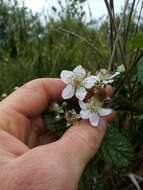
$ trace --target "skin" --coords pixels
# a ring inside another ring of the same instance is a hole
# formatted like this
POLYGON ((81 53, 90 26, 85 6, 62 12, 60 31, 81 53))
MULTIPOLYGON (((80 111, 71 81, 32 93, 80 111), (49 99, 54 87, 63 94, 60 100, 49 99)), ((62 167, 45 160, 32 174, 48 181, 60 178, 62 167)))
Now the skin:
MULTIPOLYGON (((99 128, 92 127, 87 121, 83 120, 74 126, 71 127, 63 136, 63 137, 56 141, 49 131, 45 129, 44 123, 41 117, 41 114, 51 102, 59 101, 61 98, 61 92, 64 87, 63 82, 59 79, 37 79, 26 84, 14 92, 0 103, 0 189, 7 190, 51 190, 75 190, 77 189, 80 177, 86 165, 89 161, 96 153, 101 143, 107 128, 107 121, 111 121, 115 117, 115 113, 105 118, 101 118, 99 128)), ((112 96, 112 88, 108 85, 105 91, 107 95, 112 96)))

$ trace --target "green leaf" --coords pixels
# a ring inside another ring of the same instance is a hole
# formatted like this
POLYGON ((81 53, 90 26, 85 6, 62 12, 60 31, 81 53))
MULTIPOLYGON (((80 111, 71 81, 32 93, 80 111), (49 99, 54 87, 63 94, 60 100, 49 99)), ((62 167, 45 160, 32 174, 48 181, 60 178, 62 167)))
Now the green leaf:
POLYGON ((55 135, 59 137, 61 137, 63 134, 68 128, 66 125, 66 121, 62 118, 63 119, 56 120, 54 114, 45 112, 43 115, 44 122, 49 130, 55 135))
POLYGON ((143 48, 143 33, 140 33, 138 34, 134 37, 132 39, 130 43, 131 43, 132 47, 137 48, 143 48))
POLYGON ((106 163, 112 166, 119 167, 123 167, 128 166, 129 162, 132 160, 133 156, 133 151, 132 146, 128 141, 125 136, 120 133, 117 128, 111 127, 108 130, 103 143, 100 150, 100 153, 99 153, 101 157, 105 162, 106 163))
POLYGON ((137 66, 137 70, 138 80, 141 84, 142 86, 143 84, 143 57, 138 64, 137 66))

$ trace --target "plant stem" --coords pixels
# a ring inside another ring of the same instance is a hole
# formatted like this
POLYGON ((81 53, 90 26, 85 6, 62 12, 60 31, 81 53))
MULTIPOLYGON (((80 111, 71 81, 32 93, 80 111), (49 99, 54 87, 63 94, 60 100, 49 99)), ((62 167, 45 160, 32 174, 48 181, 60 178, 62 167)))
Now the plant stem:
POLYGON ((116 36, 114 44, 112 53, 108 68, 109 72, 111 70, 113 62, 114 57, 118 43, 119 43, 119 47, 123 58, 123 62, 125 69, 127 77, 126 75, 126 77, 128 84, 129 91, 130 97, 132 97, 131 93, 132 93, 130 81, 128 75, 128 71, 126 59, 125 53, 124 53, 122 48, 121 45, 120 38, 119 40, 121 28, 123 24, 125 17, 126 12, 129 2, 129 0, 126 0, 124 9, 122 18, 121 19, 118 29, 117 28, 114 18, 112 14, 112 13, 111 9, 107 0, 104 0, 107 8, 108 10, 109 15, 112 20, 113 24, 116 34, 116 36))
POLYGON ((139 13, 139 14, 136 27, 135 34, 136 35, 138 31, 139 24, 141 17, 143 6, 143 2, 142 0, 141 7, 139 13))
MULTIPOLYGON (((109 65, 108 69, 110 72, 111 68, 111 65, 112 67, 114 57, 118 42, 119 42, 120 43, 120 47, 121 45, 122 44, 118 41, 121 41, 119 40, 121 29, 122 26, 125 18, 126 11, 128 6, 129 0, 126 0, 125 6, 122 18, 121 19, 119 26, 116 32, 116 36, 115 41, 113 47, 113 49, 109 65)), ((127 67, 126 60, 124 52, 122 55, 124 59, 124 66, 126 71, 127 71, 127 67)), ((112 11, 111 13, 111 14, 113 18, 112 11)), ((110 10, 111 12, 111 9, 110 10)))
POLYGON ((126 48, 128 37, 130 27, 132 16, 133 13, 136 0, 133 0, 132 6, 131 9, 129 16, 126 30, 124 42, 124 49, 126 53, 126 48))
MULTIPOLYGON (((134 67, 142 57, 143 55, 143 51, 136 59, 129 70, 128 71, 128 76, 131 71, 132 73, 132 71, 134 67)), ((127 77, 127 75, 125 75, 123 80, 122 80, 117 88, 114 93, 115 96, 118 92, 119 92, 127 77)))
MULTIPOLYGON (((104 0, 108 11, 109 16, 112 21, 114 30, 117 36, 118 29, 117 28, 117 24, 116 26, 115 20, 112 14, 112 11, 109 4, 107 0, 104 0)), ((119 38, 118 39, 119 47, 123 60, 124 64, 126 64, 126 57, 123 50, 121 46, 121 42, 119 38)), ((110 62, 108 70, 110 71, 112 67, 112 66, 113 62, 112 64, 113 60, 110 60, 110 62)))

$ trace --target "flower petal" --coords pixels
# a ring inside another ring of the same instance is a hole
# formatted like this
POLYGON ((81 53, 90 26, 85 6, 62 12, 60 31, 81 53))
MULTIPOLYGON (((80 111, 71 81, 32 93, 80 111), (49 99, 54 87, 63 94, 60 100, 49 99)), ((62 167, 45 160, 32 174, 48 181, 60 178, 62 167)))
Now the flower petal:
POLYGON ((117 68, 117 70, 119 73, 124 72, 125 72, 125 68, 123 64, 121 66, 120 64, 117 68))
POLYGON ((92 126, 97 127, 98 127, 99 122, 100 118, 98 115, 99 114, 93 113, 91 113, 89 119, 90 122, 92 126))
POLYGON ((81 109, 88 109, 88 104, 82 101, 79 101, 79 105, 81 109))
POLYGON ((64 83, 67 84, 71 81, 73 76, 73 72, 72 71, 64 70, 63 70, 60 75, 61 78, 64 83))
POLYGON ((101 83, 106 84, 110 84, 114 82, 114 80, 110 79, 112 80, 105 80, 101 83))
POLYGON ((99 115, 103 116, 110 115, 112 113, 112 109, 108 108, 100 108, 98 111, 99 115))
POLYGON ((97 77, 92 75, 84 79, 83 84, 85 87, 85 88, 90 89, 92 88, 97 81, 97 77))
POLYGON ((109 79, 109 80, 114 78, 120 74, 120 72, 116 72, 116 73, 110 76, 109 79))
POLYGON ((80 111, 80 115, 82 119, 88 119, 91 113, 92 112, 88 109, 85 109, 80 111))
POLYGON ((69 99, 74 96, 75 91, 74 87, 70 84, 69 84, 63 89, 62 94, 63 99, 69 99))
POLYGON ((86 72, 84 68, 80 65, 76 67, 73 71, 73 72, 77 77, 84 78, 86 76, 86 72))
POLYGON ((86 89, 84 87, 81 87, 77 88, 77 89, 75 93, 75 96, 80 100, 82 100, 86 97, 87 93, 86 89))

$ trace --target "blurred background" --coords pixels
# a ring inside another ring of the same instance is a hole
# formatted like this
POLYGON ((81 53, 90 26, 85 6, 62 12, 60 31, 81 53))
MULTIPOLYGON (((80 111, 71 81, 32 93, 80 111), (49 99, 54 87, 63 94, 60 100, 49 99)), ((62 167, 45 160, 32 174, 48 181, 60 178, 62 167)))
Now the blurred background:
MULTIPOLYGON (((85 1, 87 0, 42 0, 38 1, 30 0, 21 0, 17 1, 13 0, 0 0, 0 62, 1 66, 0 73, 0 88, 1 94, 10 92, 15 86, 18 86, 29 80, 39 77, 50 76, 56 77, 62 69, 65 68, 69 69, 76 65, 82 64, 91 69, 95 70, 99 64, 103 66, 108 62, 110 55, 109 41, 110 36, 108 11, 104 1, 97 0, 95 1, 91 0, 85 1)), ((124 0, 114 1, 114 7, 118 22, 119 23, 122 13, 124 5, 124 0)), ((134 14, 132 18, 132 25, 140 10, 141 5, 141 1, 136 2, 136 15, 134 14)), ((131 7, 128 7, 128 11, 127 18, 131 7)))
POLYGON ((125 70, 114 84, 116 96, 113 97, 113 108, 118 111, 118 117, 107 133, 103 144, 96 158, 91 161, 87 167, 83 175, 79 186, 79 190, 130 190, 135 189, 139 190, 143 189, 143 108, 143 102, 142 98, 143 92, 143 19, 142 11, 143 5, 143 0, 47 0, 0 0, 0 95, 2 99, 19 86, 30 80, 42 77, 58 77, 60 73, 63 69, 72 69, 77 65, 82 65, 93 73, 102 68, 108 69, 110 71, 116 71, 119 66, 123 66, 125 70))

